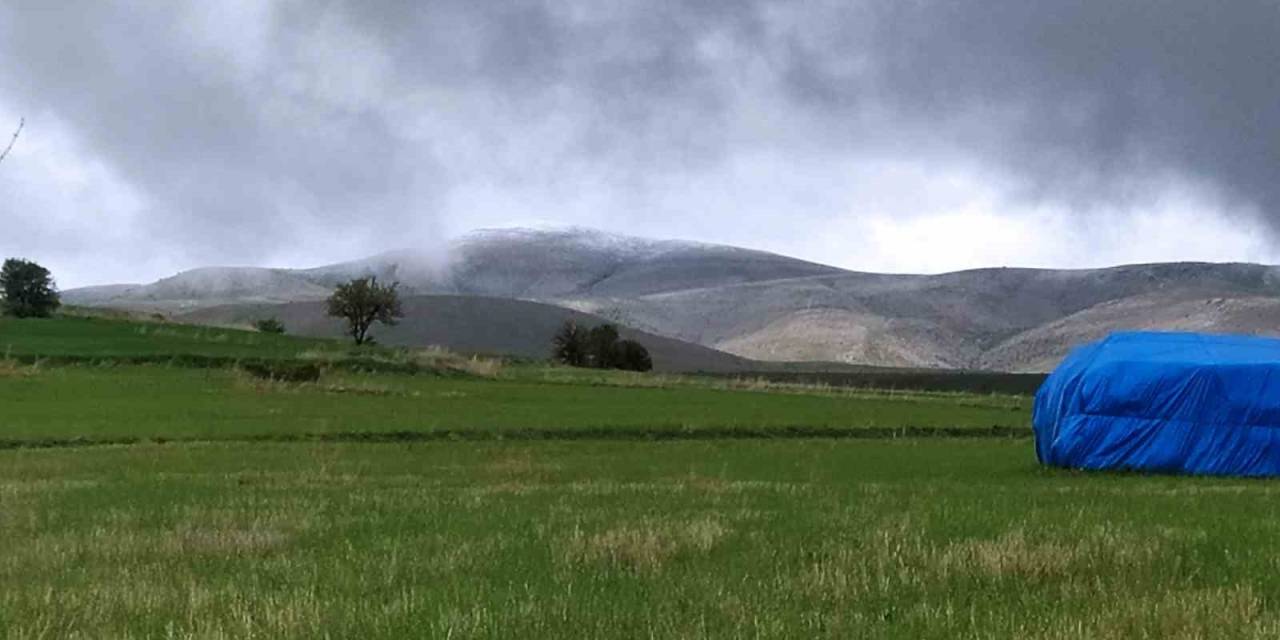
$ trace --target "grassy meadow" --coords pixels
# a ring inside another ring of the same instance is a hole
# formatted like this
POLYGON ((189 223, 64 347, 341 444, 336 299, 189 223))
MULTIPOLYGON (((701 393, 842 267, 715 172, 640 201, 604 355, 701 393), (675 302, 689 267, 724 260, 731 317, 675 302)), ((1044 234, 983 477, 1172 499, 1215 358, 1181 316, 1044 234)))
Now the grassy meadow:
POLYGON ((55 361, 101 361, 112 362, 127 360, 165 362, 186 356, 214 359, 254 358, 261 359, 294 358, 310 350, 335 351, 343 346, 329 341, 232 329, 184 325, 165 322, 83 315, 43 319, 0 318, 0 354, 9 359, 28 360, 39 358, 55 361))
POLYGON ((1280 585, 1276 564, 1277 489, 1266 482, 1074 474, 1037 468, 1025 442, 1005 440, 803 440, 773 441, 170 444, 0 451, 0 502, 6 551, 0 554, 0 629, 6 637, 250 637, 295 638, 508 637, 1263 638, 1280 632, 1274 597, 1280 585))
POLYGON ((291 384, 262 381, 233 369, 144 365, 78 366, 12 367, 0 376, 0 401, 4 414, 0 442, 12 445, 50 440, 192 439, 297 438, 308 436, 359 438, 380 434, 407 439, 430 437, 589 437, 608 438, 749 436, 784 436, 791 432, 831 435, 860 430, 876 434, 906 429, 1025 429, 1026 402, 1011 404, 1003 398, 978 398, 966 405, 946 396, 885 397, 801 392, 736 391, 693 387, 593 386, 550 382, 453 376, 327 373, 316 383, 291 384))
POLYGON ((0 636, 18 638, 568 638, 1267 638, 1280 636, 1280 488, 1267 481, 1078 473, 1038 467, 1029 437, 1029 397, 855 390, 823 385, 577 371, 531 363, 481 361, 436 351, 349 350, 342 344, 231 330, 89 318, 0 323, 0 482, 0 636), (319 381, 287 383, 257 378, 235 364, 248 359, 320 363, 319 381), (351 362, 414 365, 369 370, 351 362))

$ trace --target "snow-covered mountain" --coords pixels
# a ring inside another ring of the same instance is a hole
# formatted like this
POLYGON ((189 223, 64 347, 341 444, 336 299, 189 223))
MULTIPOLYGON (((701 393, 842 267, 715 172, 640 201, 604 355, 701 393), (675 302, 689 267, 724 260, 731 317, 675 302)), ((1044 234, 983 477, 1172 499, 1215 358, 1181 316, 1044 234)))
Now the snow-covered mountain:
POLYGON ((355 277, 374 275, 385 281, 398 281, 406 293, 480 295, 535 300, 573 298, 628 297, 678 290, 843 272, 838 269, 763 252, 725 246, 681 241, 658 241, 580 229, 557 230, 499 229, 475 231, 450 244, 446 250, 433 254, 404 248, 360 260, 307 269, 271 269, 248 267, 212 267, 192 269, 147 285, 113 285, 65 291, 67 302, 86 305, 106 305, 172 311, 243 301, 292 301, 324 298, 336 283, 355 277))

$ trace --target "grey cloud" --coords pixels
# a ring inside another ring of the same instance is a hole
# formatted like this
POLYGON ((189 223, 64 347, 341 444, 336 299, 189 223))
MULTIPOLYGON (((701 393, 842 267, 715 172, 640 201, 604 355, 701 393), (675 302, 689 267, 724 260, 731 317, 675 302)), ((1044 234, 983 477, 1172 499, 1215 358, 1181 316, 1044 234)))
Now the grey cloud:
POLYGON ((1216 3, 1189 1, 1054 2, 1032 3, 1010 0, 975 2, 878 2, 869 18, 875 26, 866 40, 826 41, 821 48, 797 47, 789 86, 798 101, 839 112, 868 92, 904 122, 944 123, 934 130, 945 140, 968 146, 1021 173, 1041 195, 1072 201, 1123 196, 1126 179, 1136 172, 1172 169, 1213 181, 1236 197, 1260 206, 1274 225, 1280 222, 1280 78, 1273 70, 1280 67, 1280 4, 1268 0, 1216 3), (831 71, 843 57, 870 56, 875 77, 850 81, 831 71), (969 114, 1007 130, 974 141, 963 127, 948 128, 945 123, 969 114))
POLYGON ((139 12, 97 3, 35 3, 7 9, 0 22, 10 27, 1 37, 4 59, 12 62, 3 75, 5 97, 31 111, 53 113, 72 125, 85 142, 145 193, 151 207, 139 233, 158 244, 173 243, 200 259, 223 257, 231 246, 247 259, 261 259, 280 243, 289 241, 293 226, 305 224, 340 226, 374 204, 408 210, 415 204, 400 196, 417 171, 430 171, 431 159, 405 147, 376 112, 347 113, 322 103, 297 100, 257 78, 246 81, 231 74, 219 52, 190 45, 176 11, 139 12))
MULTIPOLYGON (((87 149, 141 193, 147 207, 136 228, 138 239, 202 262, 259 262, 291 242, 337 237, 368 251, 430 236, 443 220, 476 215, 450 206, 450 194, 463 187, 543 194, 579 193, 616 206, 599 214, 599 227, 630 219, 662 223, 648 206, 681 180, 702 208, 682 213, 710 222, 734 220, 753 203, 700 193, 740 159, 768 151, 774 168, 793 160, 797 171, 885 156, 930 167, 962 162, 1005 176, 1020 189, 1014 196, 1089 210, 1100 203, 1138 208, 1149 195, 1144 179, 1203 180, 1237 205, 1256 206, 1270 225, 1280 229, 1280 10, 1274 0, 1063 2, 869 0, 862 2, 656 2, 409 0, 246 3, 274 10, 218 32, 201 5, 0 1, 0 103, 33 116, 48 113, 69 125, 87 149)), ((793 182, 835 185, 831 194, 815 194, 803 214, 814 220, 845 197, 834 172, 820 180, 799 176, 793 182)), ((793 212, 778 211, 776 225, 793 224, 793 212)), ((530 213, 554 220, 556 210, 530 213)))

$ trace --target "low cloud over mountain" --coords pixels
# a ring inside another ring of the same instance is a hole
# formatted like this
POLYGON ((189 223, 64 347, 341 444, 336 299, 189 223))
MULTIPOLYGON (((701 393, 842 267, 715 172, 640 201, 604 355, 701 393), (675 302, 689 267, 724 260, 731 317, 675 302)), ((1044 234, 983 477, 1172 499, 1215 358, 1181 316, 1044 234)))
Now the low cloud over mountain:
MULTIPOLYGON (((935 275, 895 275, 852 272, 768 253, 700 243, 647 240, 584 230, 541 231, 517 229, 476 232, 455 243, 442 255, 400 250, 364 260, 310 269, 208 268, 184 272, 151 284, 85 288, 65 292, 68 303, 151 310, 209 321, 244 320, 244 310, 211 314, 205 309, 248 304, 265 314, 270 304, 322 300, 336 282, 366 274, 400 282, 406 295, 440 295, 528 301, 594 314, 639 330, 752 359, 780 361, 823 361, 891 366, 1046 370, 1073 345, 1122 328, 1167 328, 1254 333, 1280 333, 1280 269, 1256 264, 1169 263, 1084 270, 986 269, 935 275)), ((526 308, 495 305, 492 322, 515 323, 526 308)), ((449 343, 448 331, 437 326, 432 334, 401 339, 449 343)), ((486 347, 467 336, 467 349, 502 351, 501 340, 486 347)), ((425 303, 414 312, 430 316, 433 307, 425 303)), ((483 322, 486 314, 477 311, 467 323, 483 322)), ((311 305, 311 313, 319 318, 320 305, 311 305)))

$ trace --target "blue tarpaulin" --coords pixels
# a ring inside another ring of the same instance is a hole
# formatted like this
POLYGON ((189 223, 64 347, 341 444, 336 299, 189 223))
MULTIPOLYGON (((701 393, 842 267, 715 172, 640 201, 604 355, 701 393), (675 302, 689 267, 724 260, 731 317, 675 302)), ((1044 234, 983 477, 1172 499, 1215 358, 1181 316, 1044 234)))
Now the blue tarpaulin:
POLYGON ((1077 348, 1048 377, 1035 396, 1033 419, 1037 456, 1043 464, 1082 469, 1106 469, 1242 476, 1280 476, 1280 340, 1256 337, 1156 332, 1122 332, 1077 348))

